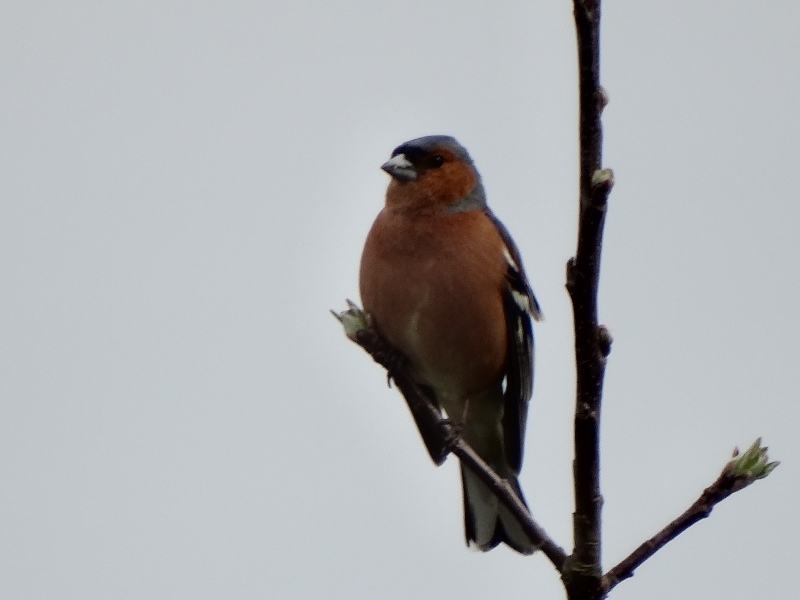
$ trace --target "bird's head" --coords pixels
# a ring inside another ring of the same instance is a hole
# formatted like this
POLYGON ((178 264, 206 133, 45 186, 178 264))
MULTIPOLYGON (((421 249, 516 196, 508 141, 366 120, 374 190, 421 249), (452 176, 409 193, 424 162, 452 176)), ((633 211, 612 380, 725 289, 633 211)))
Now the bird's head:
POLYGON ((486 208, 485 194, 481 179, 466 149, 451 136, 435 135, 411 140, 395 148, 389 160, 380 167, 392 177, 386 196, 387 207, 398 210, 428 213, 433 212, 456 212, 486 208))

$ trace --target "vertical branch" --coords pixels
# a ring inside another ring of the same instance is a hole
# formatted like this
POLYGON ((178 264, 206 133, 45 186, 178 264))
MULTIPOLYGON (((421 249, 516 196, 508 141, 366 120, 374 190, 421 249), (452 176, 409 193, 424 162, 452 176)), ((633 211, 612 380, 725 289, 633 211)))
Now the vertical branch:
POLYGON ((600 0, 574 0, 574 14, 576 26, 579 78, 580 191, 581 199, 581 208, 585 207, 590 195, 592 174, 601 167, 602 151, 602 133, 600 115, 604 106, 603 93, 600 83, 600 61, 599 46, 600 24, 600 0))
POLYGON ((580 205, 578 240, 576 254, 567 264, 567 287, 573 307, 576 367, 576 385, 574 481, 575 509, 573 517, 574 548, 562 574, 569 598, 573 600, 601 598, 601 518, 602 498, 600 490, 599 425, 602 389, 606 358, 610 350, 611 339, 606 329, 598 325, 597 304, 602 237, 607 197, 613 183, 611 170, 601 170, 602 150, 602 132, 600 118, 606 99, 600 84, 599 40, 600 30, 600 0, 573 0, 577 37, 579 72, 580 205))

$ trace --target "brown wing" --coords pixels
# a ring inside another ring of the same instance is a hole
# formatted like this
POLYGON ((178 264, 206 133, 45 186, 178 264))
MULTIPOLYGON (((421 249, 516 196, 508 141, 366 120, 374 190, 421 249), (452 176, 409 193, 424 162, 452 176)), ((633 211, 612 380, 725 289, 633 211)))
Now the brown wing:
POLYGON ((486 213, 496 228, 505 245, 505 256, 508 267, 506 277, 507 286, 503 293, 503 297, 507 336, 507 353, 505 377, 503 425, 505 452, 510 466, 517 474, 521 470, 528 405, 532 394, 533 378, 534 342, 531 319, 537 320, 541 318, 541 311, 526 277, 519 252, 510 235, 501 222, 487 208, 486 213))

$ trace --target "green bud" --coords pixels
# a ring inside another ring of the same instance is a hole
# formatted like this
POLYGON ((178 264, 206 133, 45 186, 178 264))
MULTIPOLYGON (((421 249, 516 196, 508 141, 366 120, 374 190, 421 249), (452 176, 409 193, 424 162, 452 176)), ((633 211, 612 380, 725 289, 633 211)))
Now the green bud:
POLYGON ((735 477, 743 477, 752 480, 765 478, 780 463, 776 462, 769 462, 768 455, 768 448, 761 446, 761 438, 759 438, 746 450, 739 455, 738 448, 734 450, 733 457, 727 467, 729 474, 735 477))
POLYGON ((336 312, 332 310, 330 312, 340 321, 347 336, 352 339, 360 331, 369 328, 369 317, 363 310, 350 300, 347 299, 348 309, 342 312, 336 312))

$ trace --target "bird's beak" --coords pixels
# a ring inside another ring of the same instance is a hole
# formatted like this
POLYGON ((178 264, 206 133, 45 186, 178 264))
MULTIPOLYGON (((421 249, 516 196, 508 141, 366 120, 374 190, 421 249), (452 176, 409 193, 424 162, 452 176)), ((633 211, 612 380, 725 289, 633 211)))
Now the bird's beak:
POLYGON ((418 175, 412 163, 408 160, 404 154, 397 154, 381 166, 381 169, 388 173, 392 177, 400 181, 411 181, 416 179, 418 175))

